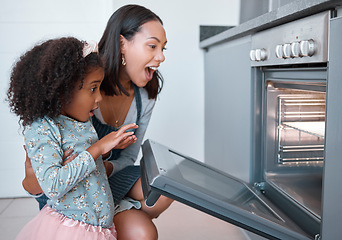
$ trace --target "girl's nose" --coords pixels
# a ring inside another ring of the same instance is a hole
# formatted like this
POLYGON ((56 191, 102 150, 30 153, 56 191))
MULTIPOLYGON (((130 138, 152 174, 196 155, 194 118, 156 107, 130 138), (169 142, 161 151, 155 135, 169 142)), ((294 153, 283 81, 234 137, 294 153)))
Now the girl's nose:
POLYGON ((102 101, 102 95, 100 91, 98 91, 98 93, 96 97, 96 101, 95 99, 96 103, 100 103, 98 102, 102 101))

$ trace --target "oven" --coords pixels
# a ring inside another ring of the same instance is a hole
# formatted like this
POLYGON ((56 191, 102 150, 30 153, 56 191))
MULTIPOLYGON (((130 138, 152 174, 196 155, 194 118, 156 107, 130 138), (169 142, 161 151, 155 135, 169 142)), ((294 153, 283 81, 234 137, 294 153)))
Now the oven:
POLYGON ((142 147, 143 155, 141 162, 143 191, 147 206, 152 206, 162 194, 269 239, 335 239, 341 232, 339 225, 342 209, 339 202, 342 197, 342 192, 338 186, 342 182, 340 150, 342 146, 342 98, 340 92, 342 88, 342 22, 337 10, 323 12, 256 33, 251 36, 251 48, 250 53, 252 81, 254 88, 252 131, 253 146, 252 167, 252 180, 249 184, 233 176, 151 140, 146 140, 142 147))

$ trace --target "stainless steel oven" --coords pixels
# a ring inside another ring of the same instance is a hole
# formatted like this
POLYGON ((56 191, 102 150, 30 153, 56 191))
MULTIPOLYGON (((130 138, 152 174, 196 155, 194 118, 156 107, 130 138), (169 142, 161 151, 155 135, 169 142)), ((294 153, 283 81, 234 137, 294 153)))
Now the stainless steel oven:
POLYGON ((335 239, 342 232, 338 228, 342 211, 339 201, 342 197, 342 191, 338 187, 342 180, 341 173, 342 167, 340 153, 342 145, 342 98, 340 92, 342 88, 342 20, 337 16, 336 11, 327 11, 278 26, 252 35, 250 56, 251 62, 251 76, 254 83, 253 135, 253 174, 251 183, 247 183, 228 174, 198 161, 151 140, 147 140, 143 146, 142 172, 143 190, 147 204, 152 206, 161 194, 172 198, 269 239, 335 239))

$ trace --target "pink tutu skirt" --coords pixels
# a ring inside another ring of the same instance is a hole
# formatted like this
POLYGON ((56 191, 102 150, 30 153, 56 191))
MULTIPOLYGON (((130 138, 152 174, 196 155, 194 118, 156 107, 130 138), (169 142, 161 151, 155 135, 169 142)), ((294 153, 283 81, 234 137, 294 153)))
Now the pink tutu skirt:
POLYGON ((94 226, 75 220, 69 218, 59 213, 47 206, 45 206, 39 213, 36 217, 34 217, 31 221, 27 223, 17 236, 15 240, 58 240, 62 239, 83 240, 116 240, 116 233, 114 225, 109 229, 98 226, 94 226))

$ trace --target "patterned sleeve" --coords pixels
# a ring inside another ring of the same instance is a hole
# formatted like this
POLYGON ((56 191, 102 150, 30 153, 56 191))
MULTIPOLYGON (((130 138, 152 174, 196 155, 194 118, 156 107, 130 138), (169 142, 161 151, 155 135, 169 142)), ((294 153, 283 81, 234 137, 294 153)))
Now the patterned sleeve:
POLYGON ((76 184, 87 176, 96 169, 95 162, 90 154, 86 151, 81 152, 75 159, 63 166, 62 167, 63 159, 62 160, 63 152, 61 145, 61 136, 58 127, 53 121, 46 118, 35 121, 31 126, 26 129, 25 134, 25 142, 29 158, 31 159, 32 166, 39 183, 44 193, 51 199, 57 199, 61 197, 71 190, 76 184))

